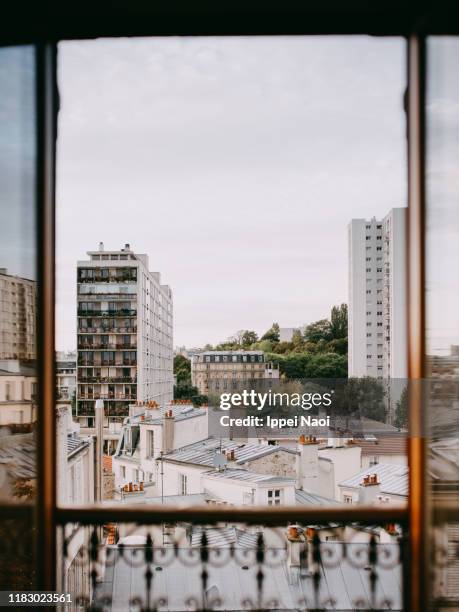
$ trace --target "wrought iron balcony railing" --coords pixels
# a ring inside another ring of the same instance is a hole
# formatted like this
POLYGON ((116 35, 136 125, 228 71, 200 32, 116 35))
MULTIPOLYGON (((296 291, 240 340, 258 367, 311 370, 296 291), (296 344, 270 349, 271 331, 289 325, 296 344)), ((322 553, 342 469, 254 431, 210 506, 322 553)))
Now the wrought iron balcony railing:
POLYGON ((340 520, 340 510, 334 513, 336 519, 331 523, 329 510, 267 509, 206 508, 184 509, 146 507, 141 510, 117 507, 104 509, 96 518, 95 509, 70 509, 61 511, 61 572, 59 589, 68 590, 72 584, 82 585, 80 592, 74 594, 74 603, 83 609, 114 610, 311 610, 403 610, 403 565, 407 543, 403 515, 398 511, 382 513, 379 518, 387 516, 387 521, 380 525, 369 509, 357 514, 362 521, 340 520))

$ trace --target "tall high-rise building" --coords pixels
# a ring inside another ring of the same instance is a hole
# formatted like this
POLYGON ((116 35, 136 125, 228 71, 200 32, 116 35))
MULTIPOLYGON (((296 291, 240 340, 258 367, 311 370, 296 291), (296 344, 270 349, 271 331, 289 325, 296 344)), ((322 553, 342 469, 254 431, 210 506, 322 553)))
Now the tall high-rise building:
POLYGON ((348 350, 349 360, 348 370, 350 376, 360 377, 365 376, 389 379, 404 379, 407 374, 406 260, 406 208, 393 208, 382 220, 353 219, 349 225, 349 254, 349 319, 348 324, 349 346, 348 350))
POLYGON ((0 360, 10 360, 31 361, 36 358, 36 282, 31 280, 8 274, 6 268, 0 268, 0 360))
POLYGON ((77 319, 78 347, 77 370, 77 416, 82 427, 94 427, 95 400, 103 398, 105 409, 105 425, 120 424, 129 413, 129 405, 139 400, 144 401, 154 400, 160 405, 166 405, 173 397, 173 307, 172 292, 169 286, 161 284, 159 272, 149 272, 148 255, 134 253, 127 244, 121 250, 105 251, 101 242, 98 251, 88 251, 89 261, 79 261, 77 265, 77 319))

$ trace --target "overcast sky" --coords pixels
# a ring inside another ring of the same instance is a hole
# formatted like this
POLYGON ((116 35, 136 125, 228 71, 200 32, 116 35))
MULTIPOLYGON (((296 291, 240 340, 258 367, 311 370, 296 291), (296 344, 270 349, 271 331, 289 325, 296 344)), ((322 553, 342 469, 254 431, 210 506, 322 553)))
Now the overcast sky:
POLYGON ((163 282, 171 285, 174 296, 174 345, 199 346, 220 341, 240 329, 253 329, 261 334, 276 320, 281 326, 296 326, 327 316, 333 304, 347 301, 347 224, 352 217, 384 216, 391 207, 406 206, 405 141, 402 99, 405 79, 405 49, 403 40, 362 37, 336 38, 270 37, 262 38, 189 38, 100 40, 59 44, 59 81, 61 100, 59 123, 57 190, 58 218, 58 349, 75 348, 76 262, 103 241, 107 249, 116 249, 128 242, 136 252, 149 253, 151 270, 161 272, 163 282))

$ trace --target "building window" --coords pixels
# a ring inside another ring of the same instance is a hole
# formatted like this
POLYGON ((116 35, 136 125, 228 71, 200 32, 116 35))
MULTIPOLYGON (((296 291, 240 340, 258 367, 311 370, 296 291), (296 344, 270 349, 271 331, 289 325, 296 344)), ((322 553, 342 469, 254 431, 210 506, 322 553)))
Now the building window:
POLYGON ((148 452, 148 456, 150 457, 154 457, 154 432, 153 430, 149 430, 148 432, 147 430, 148 446, 147 445, 148 452))
POLYGON ((348 495, 343 495, 343 502, 346 504, 352 504, 353 500, 352 501, 352 496, 348 495))
POLYGON ((120 475, 122 479, 125 479, 126 477, 126 468, 125 466, 121 466, 120 469, 120 475))
POLYGON ((12 396, 12 383, 6 383, 6 401, 10 401, 13 399, 12 396))
POLYGON ((276 505, 280 505, 281 501, 281 490, 277 489, 275 490, 268 490, 268 504, 269 506, 276 505))
POLYGON ((374 466, 379 464, 379 456, 370 456, 369 465, 370 466, 374 466))
POLYGON ((183 474, 179 474, 179 490, 181 495, 186 495, 187 493, 187 476, 183 474))

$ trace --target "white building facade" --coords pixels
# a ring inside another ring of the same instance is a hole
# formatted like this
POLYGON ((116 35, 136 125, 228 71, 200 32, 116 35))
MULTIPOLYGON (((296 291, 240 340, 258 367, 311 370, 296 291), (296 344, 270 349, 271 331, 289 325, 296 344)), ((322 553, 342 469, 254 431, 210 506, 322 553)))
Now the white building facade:
POLYGON ((348 229, 349 305, 348 335, 349 339, 349 377, 371 376, 375 378, 396 379, 406 378, 407 371, 406 264, 406 208, 394 208, 381 220, 352 219, 348 229))
POLYGON ((159 405, 166 405, 173 398, 173 301, 170 287, 161 283, 160 273, 149 271, 148 255, 134 253, 128 244, 120 250, 106 251, 100 242, 99 250, 88 252, 89 260, 77 262, 78 344, 76 413, 81 425, 85 427, 93 427, 95 401, 102 398, 105 403, 105 426, 115 430, 129 414, 129 404, 139 401, 154 401, 159 405))

